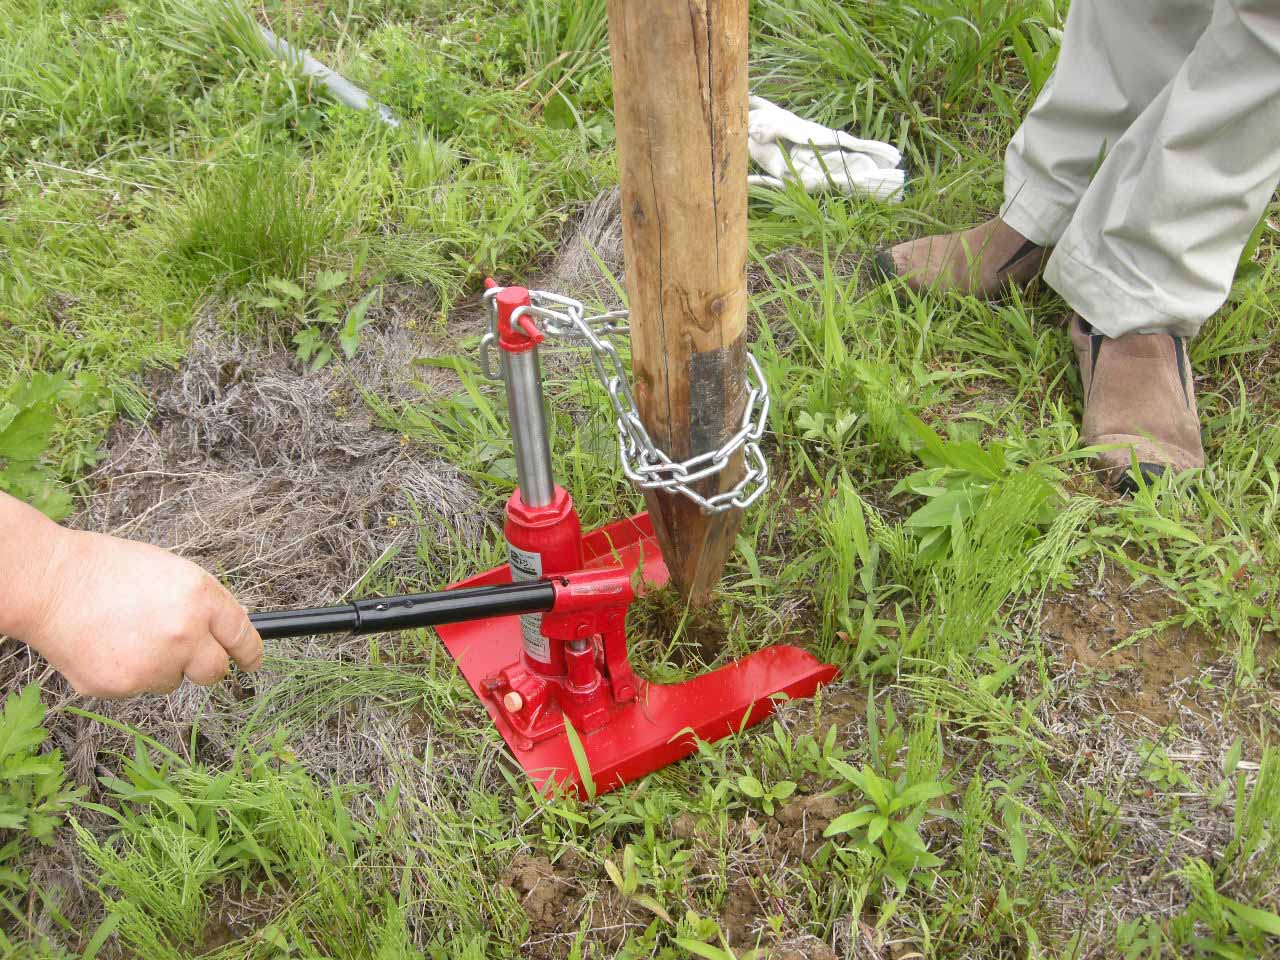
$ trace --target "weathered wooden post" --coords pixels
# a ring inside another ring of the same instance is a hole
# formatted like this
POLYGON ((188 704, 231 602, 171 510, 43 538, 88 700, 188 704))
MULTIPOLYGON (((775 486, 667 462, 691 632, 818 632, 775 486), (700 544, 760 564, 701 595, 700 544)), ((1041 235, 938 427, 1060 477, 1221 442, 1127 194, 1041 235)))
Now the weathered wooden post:
MULTIPOLYGON (((627 291, 629 296, 635 399, 644 424, 655 443, 677 461, 718 448, 738 429, 747 398, 745 359, 747 233, 747 0, 609 0, 609 32, 612 57, 627 291)), ((651 491, 646 495, 658 540, 675 586, 696 603, 704 601, 720 578, 740 524, 741 510, 709 515, 682 495, 651 491)), ((743 474, 740 453, 724 472, 704 480, 698 492, 707 497, 733 486, 743 474)))

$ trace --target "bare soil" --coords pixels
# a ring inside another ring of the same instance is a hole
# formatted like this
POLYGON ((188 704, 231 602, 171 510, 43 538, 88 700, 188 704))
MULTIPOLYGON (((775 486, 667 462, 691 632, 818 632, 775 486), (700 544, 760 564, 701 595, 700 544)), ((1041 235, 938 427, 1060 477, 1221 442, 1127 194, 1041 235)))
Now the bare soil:
POLYGON ((1163 727, 1178 718, 1181 683, 1196 676, 1220 655, 1212 638, 1197 628, 1165 623, 1181 611, 1175 600, 1157 585, 1135 588, 1114 577, 1082 592, 1049 598, 1044 604, 1042 629, 1045 637, 1059 647, 1059 661, 1065 669, 1075 667, 1094 684, 1118 713, 1137 714, 1163 727))

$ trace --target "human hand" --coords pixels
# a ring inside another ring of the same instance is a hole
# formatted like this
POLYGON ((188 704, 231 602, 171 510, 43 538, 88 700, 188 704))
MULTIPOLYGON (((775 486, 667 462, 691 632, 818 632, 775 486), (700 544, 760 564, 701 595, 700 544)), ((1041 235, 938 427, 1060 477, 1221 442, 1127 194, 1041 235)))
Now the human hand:
POLYGON ((243 670, 254 671, 261 665, 264 646, 243 608, 215 578, 197 566, 157 547, 100 534, 59 529, 45 564, 45 577, 32 588, 36 598, 24 634, 14 634, 40 652, 83 695, 118 699, 145 692, 168 693, 180 686, 184 676, 199 685, 210 685, 224 677, 233 658, 243 670))

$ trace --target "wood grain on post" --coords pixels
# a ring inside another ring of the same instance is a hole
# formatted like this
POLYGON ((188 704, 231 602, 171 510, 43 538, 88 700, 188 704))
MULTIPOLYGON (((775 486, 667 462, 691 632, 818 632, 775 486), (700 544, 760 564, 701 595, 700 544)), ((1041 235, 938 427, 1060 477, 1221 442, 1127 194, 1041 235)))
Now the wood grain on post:
MULTIPOLYGON (((626 280, 630 308, 635 396, 642 419, 654 442, 676 460, 716 449, 737 430, 746 400, 745 357, 747 233, 747 0, 608 0, 620 180, 626 280)), ((647 499, 659 542, 676 588, 701 603, 720 579, 740 523, 741 510, 707 517, 684 496, 650 492, 647 499)), ((728 469, 703 483, 704 497, 732 487, 742 475, 741 455, 728 469)))

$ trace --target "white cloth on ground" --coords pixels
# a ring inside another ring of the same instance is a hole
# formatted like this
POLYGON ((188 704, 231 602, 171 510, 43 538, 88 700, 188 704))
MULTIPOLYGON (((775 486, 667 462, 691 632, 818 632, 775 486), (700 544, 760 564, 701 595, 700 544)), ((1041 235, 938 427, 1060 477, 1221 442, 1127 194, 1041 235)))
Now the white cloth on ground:
POLYGON ((749 184, 776 187, 798 180, 807 192, 833 190, 847 194, 865 193, 881 199, 900 200, 905 179, 900 152, 891 145, 877 141, 863 140, 805 119, 758 96, 749 97, 748 146, 751 159, 767 173, 748 176, 749 184))

